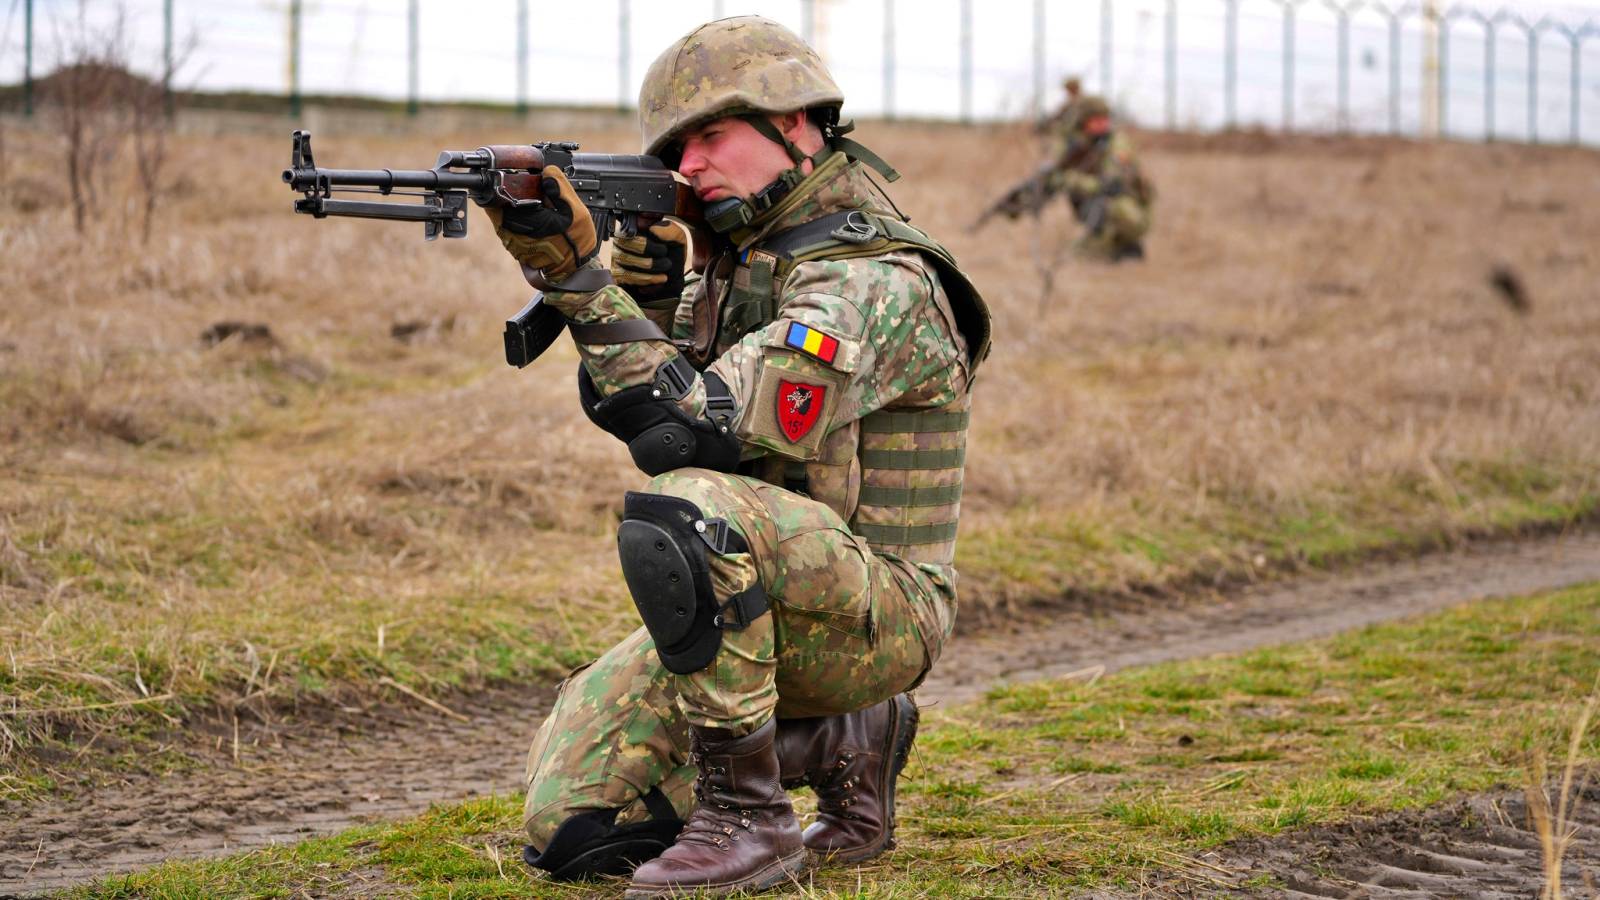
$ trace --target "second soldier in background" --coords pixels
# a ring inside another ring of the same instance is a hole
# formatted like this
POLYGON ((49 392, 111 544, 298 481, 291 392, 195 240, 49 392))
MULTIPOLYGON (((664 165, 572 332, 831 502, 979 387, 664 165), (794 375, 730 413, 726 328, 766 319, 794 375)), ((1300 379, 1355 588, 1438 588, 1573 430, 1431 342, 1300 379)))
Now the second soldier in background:
POLYGON ((1049 181, 1050 193, 1065 193, 1085 231, 1074 247, 1082 256, 1113 261, 1144 258, 1143 240, 1150 227, 1154 190, 1141 171, 1131 140, 1113 122, 1110 108, 1100 96, 1078 96, 1069 89, 1069 101, 1057 121, 1059 138, 1054 171, 1049 181))
POLYGON ((970 227, 975 231, 996 215, 1014 220, 1025 214, 1037 218, 1052 197, 1065 195, 1084 231, 1072 246, 1080 257, 1113 262, 1144 258, 1144 239, 1150 228, 1154 189, 1139 166, 1131 140, 1114 124, 1109 107, 1101 97, 1082 94, 1078 78, 1068 78, 1064 83, 1067 99, 1056 113, 1039 123, 1036 130, 1054 137, 1049 158, 1029 177, 1019 182, 985 208, 970 227))

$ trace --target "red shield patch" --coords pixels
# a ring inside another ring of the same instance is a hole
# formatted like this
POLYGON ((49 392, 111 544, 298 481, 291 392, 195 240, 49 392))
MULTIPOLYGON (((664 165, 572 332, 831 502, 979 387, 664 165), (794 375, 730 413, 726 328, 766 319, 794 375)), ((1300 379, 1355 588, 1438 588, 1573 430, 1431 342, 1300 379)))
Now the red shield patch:
POLYGON ((826 390, 825 386, 806 384, 780 380, 776 403, 777 418, 781 431, 790 442, 797 443, 808 434, 820 418, 826 390))

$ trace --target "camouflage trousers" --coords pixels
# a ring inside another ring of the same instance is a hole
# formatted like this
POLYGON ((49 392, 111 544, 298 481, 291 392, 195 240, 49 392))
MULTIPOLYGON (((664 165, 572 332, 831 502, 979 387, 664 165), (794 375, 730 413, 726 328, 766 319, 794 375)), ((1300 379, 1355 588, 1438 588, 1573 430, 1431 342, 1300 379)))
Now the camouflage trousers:
POLYGON ((578 811, 620 807, 619 824, 649 818, 639 797, 659 786, 683 817, 692 809, 695 769, 688 761, 690 724, 750 733, 769 719, 834 715, 864 708, 916 686, 931 667, 953 627, 955 612, 954 570, 948 567, 921 567, 872 551, 828 506, 755 478, 685 468, 656 477, 647 490, 692 501, 705 516, 725 518, 747 541, 751 552, 711 558, 712 579, 717 596, 723 599, 761 580, 771 609, 742 631, 726 631, 715 661, 703 671, 677 676, 663 668, 643 627, 562 683, 553 708, 536 735, 527 759, 524 826, 534 847, 543 848, 562 822, 578 811))
POLYGON ((1112 199, 1107 203, 1104 222, 1098 231, 1092 234, 1086 234, 1075 244, 1075 250, 1081 255, 1092 258, 1105 259, 1117 259, 1124 250, 1138 245, 1148 232, 1151 224, 1151 209, 1133 196, 1123 194, 1112 199))

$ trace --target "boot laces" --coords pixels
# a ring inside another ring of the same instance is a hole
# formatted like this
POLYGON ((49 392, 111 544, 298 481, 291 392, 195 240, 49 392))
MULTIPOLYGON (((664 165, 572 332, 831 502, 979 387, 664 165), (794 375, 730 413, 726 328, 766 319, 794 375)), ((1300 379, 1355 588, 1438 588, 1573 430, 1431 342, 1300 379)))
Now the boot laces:
POLYGON ((713 790, 709 775, 727 775, 727 767, 700 765, 702 760, 692 755, 692 760, 700 769, 694 781, 693 790, 697 803, 676 840, 676 844, 710 844, 724 851, 732 849, 729 841, 739 841, 741 836, 731 822, 733 816, 737 816, 737 827, 747 831, 752 830, 754 813, 726 801, 713 790))
POLYGON ((855 790, 860 778, 853 774, 840 780, 856 757, 856 753, 848 751, 840 754, 833 766, 826 770, 822 777, 815 780, 813 789, 817 797, 817 805, 819 812, 837 815, 847 819, 859 819, 858 815, 848 810, 858 799, 855 790))

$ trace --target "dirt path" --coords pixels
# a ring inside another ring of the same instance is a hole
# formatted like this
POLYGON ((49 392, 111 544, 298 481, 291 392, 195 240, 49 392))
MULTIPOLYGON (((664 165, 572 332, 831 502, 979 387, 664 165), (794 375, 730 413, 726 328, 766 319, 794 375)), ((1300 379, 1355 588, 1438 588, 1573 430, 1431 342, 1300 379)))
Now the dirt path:
MULTIPOLYGON (((48 890, 178 857, 212 855, 333 832, 354 824, 416 813, 433 804, 485 793, 519 791, 523 752, 550 699, 548 686, 456 701, 455 717, 424 708, 382 708, 348 716, 335 734, 323 730, 300 736, 245 730, 237 761, 229 739, 214 750, 213 765, 185 776, 140 777, 93 792, 13 810, 0 834, 0 896, 48 890)), ((1353 573, 1248 590, 1222 598, 1067 607, 1051 612, 1047 624, 1034 614, 1025 628, 997 629, 956 640, 918 696, 921 702, 949 705, 979 697, 990 684, 1056 676, 1093 666, 1114 669, 1312 638, 1480 598, 1547 589, 1600 578, 1600 533, 1532 541, 1478 545, 1462 551, 1353 573)))
POLYGON ((993 684, 1062 676, 1092 666, 1104 666, 1107 671, 1316 638, 1485 597, 1517 595, 1596 579, 1600 569, 1600 534, 1580 534, 1537 541, 1497 542, 1344 574, 1257 587, 1223 597, 1181 602, 1153 601, 1136 607, 1121 602, 1100 610, 1069 609, 1055 613, 1044 627, 1033 617, 1015 629, 993 629, 957 640, 918 693, 919 701, 955 704, 977 699, 993 684))

